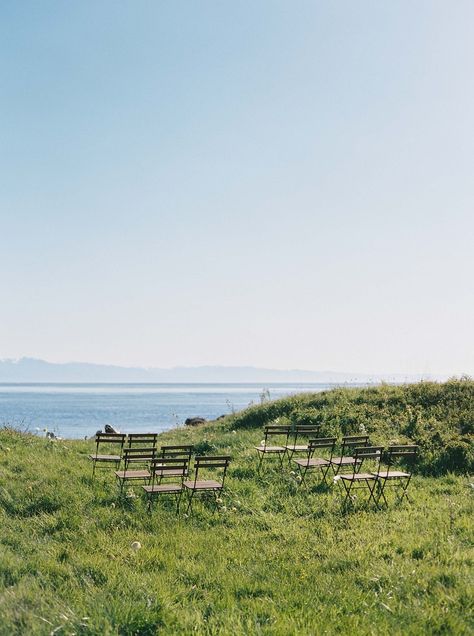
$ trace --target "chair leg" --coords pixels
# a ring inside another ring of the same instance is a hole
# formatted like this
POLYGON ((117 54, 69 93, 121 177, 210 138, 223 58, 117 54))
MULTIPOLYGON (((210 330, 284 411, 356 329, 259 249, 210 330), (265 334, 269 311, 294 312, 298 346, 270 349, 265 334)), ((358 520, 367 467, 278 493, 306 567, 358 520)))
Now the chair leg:
POLYGON ((376 480, 378 491, 378 493, 376 503, 377 506, 380 507, 379 504, 380 499, 383 499, 384 503, 388 508, 388 504, 384 491, 387 479, 379 478, 376 480))
POLYGON ((399 502, 401 502, 405 496, 409 503, 410 501, 410 499, 407 492, 408 486, 410 482, 411 478, 411 474, 410 477, 409 476, 406 480, 404 487, 402 482, 402 492, 400 497, 399 498, 399 502))
POLYGON ((308 467, 305 467, 305 469, 303 471, 299 465, 298 466, 301 477, 301 480, 299 484, 298 483, 298 488, 303 486, 303 485, 305 481, 306 475, 308 471, 308 467))
POLYGON ((182 491, 180 491, 177 496, 177 503, 176 510, 176 514, 179 515, 180 503, 181 501, 182 491))
POLYGON ((342 503, 342 507, 345 508, 347 503, 352 500, 351 499, 350 493, 352 488, 353 483, 351 480, 348 485, 347 483, 346 485, 346 480, 343 479, 339 480, 341 482, 345 492, 345 496, 342 503))
POLYGON ((188 505, 186 510, 186 514, 190 513, 190 512, 192 509, 192 502, 195 490, 193 489, 190 490, 188 505))
POLYGON ((378 507, 377 502, 374 496, 374 492, 376 487, 376 480, 374 479, 366 479, 366 484, 369 490, 369 496, 367 504, 368 503, 369 504, 371 500, 373 501, 376 507, 378 507), (371 482, 373 482, 373 484, 371 487, 371 482))
POLYGON ((323 478, 322 480, 328 487, 327 475, 331 466, 331 464, 327 465, 326 470, 325 471, 323 466, 321 469, 323 478))

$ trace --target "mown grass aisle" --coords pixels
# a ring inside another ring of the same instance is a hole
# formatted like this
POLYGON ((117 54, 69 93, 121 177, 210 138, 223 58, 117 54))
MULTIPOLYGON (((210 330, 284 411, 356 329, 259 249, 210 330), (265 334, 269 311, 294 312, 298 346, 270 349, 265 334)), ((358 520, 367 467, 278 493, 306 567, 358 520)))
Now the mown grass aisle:
POLYGON ((203 450, 230 453, 233 457, 226 494, 218 512, 197 502, 192 517, 175 517, 173 501, 157 501, 149 516, 138 488, 120 501, 112 470, 101 469, 93 482, 87 454, 92 450, 92 442, 51 441, 5 429, 0 431, 0 632, 4 634, 349 634, 470 634, 474 628, 473 615, 473 479, 464 474, 447 474, 433 478, 416 474, 410 487, 412 502, 380 511, 361 507, 344 515, 337 490, 318 487, 315 479, 308 490, 300 490, 291 469, 277 470, 277 462, 265 461, 261 476, 256 473, 257 458, 252 446, 261 440, 261 428, 239 427, 239 415, 195 430, 175 430, 162 435, 162 442, 192 442, 203 450), (142 546, 136 551, 130 546, 137 540, 142 546))

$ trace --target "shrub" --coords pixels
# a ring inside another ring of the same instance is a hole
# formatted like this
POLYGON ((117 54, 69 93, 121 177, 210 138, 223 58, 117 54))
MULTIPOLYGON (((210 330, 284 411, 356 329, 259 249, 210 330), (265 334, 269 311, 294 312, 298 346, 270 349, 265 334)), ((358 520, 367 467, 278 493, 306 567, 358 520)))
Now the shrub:
POLYGON ((418 470, 426 474, 436 475, 451 472, 467 473, 474 471, 474 381, 467 377, 442 383, 428 382, 397 386, 384 384, 365 388, 339 388, 318 393, 302 394, 251 407, 237 414, 232 422, 232 428, 259 428, 279 418, 283 422, 288 419, 295 424, 321 424, 321 434, 338 436, 362 433, 368 433, 374 442, 387 445, 391 443, 417 443, 421 449, 418 470))

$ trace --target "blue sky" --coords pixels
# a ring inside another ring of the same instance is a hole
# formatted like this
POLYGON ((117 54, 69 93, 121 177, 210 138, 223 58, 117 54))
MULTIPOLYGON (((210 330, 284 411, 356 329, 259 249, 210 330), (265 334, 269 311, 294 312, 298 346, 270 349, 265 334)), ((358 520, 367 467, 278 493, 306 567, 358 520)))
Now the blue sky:
POLYGON ((36 356, 54 361, 85 361, 146 366, 218 364, 378 373, 474 373, 473 320, 474 82, 473 2, 368 2, 104 2, 41 2, 3 3, 0 9, 1 224, 0 245, 2 308, 0 315, 0 357, 36 356))

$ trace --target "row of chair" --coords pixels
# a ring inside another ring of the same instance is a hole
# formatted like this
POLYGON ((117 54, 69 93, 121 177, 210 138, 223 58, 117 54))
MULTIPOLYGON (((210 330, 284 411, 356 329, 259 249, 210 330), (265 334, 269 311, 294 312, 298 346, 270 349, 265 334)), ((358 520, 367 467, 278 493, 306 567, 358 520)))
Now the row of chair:
POLYGON ((97 462, 116 465, 115 475, 122 493, 126 483, 143 483, 142 488, 147 498, 148 509, 151 510, 152 502, 156 495, 172 495, 176 497, 178 513, 183 492, 189 494, 187 512, 191 511, 193 499, 196 494, 212 494, 217 504, 218 495, 222 492, 228 467, 230 462, 230 456, 196 456, 194 463, 194 479, 188 479, 192 456, 194 449, 193 445, 177 445, 156 447, 157 435, 142 433, 126 435, 99 432, 96 436, 96 453, 89 456, 93 463, 93 475, 97 462), (102 444, 114 444, 120 447, 120 454, 100 454, 99 449, 102 444), (222 474, 219 480, 206 478, 202 479, 202 474, 219 468, 222 474), (123 461, 123 468, 118 468, 123 461), (171 478, 173 482, 167 482, 171 478))
POLYGON ((286 426, 271 425, 264 429, 265 438, 256 449, 259 454, 259 468, 266 453, 279 456, 281 466, 284 457, 288 456, 290 462, 294 452, 302 452, 306 457, 293 459, 300 472, 302 486, 309 471, 321 471, 322 481, 328 486, 327 476, 330 469, 333 473, 335 481, 343 484, 344 506, 353 501, 353 491, 358 488, 366 488, 369 494, 368 501, 373 501, 378 508, 381 500, 388 506, 385 491, 389 484, 399 488, 399 499, 408 498, 407 489, 411 479, 411 473, 404 470, 395 470, 394 466, 401 461, 405 463, 415 460, 419 448, 415 445, 392 445, 387 447, 371 445, 368 435, 344 436, 341 441, 339 455, 334 455, 338 438, 332 437, 309 439, 306 444, 288 443, 289 435, 301 435, 302 431, 288 431, 286 426), (362 464, 370 460, 375 465, 371 471, 361 472, 362 464), (279 435, 285 439, 280 445, 267 444, 268 439, 274 439, 279 435))
MULTIPOLYGON (((132 457, 137 450, 142 451, 147 450, 156 452, 158 433, 136 433, 127 435, 116 433, 97 433, 95 438, 96 446, 96 452, 88 456, 93 461, 93 477, 95 473, 96 464, 114 464, 116 469, 124 459, 129 458, 129 463, 135 461, 141 461, 137 458, 132 457), (104 453, 102 448, 104 445, 113 452, 104 453)), ((178 446, 162 446, 160 452, 160 456, 179 457, 187 457, 189 461, 193 452, 193 445, 180 445, 178 446)))
POLYGON ((260 469, 265 455, 270 454, 278 457, 282 466, 285 455, 287 456, 289 463, 295 453, 306 452, 308 445, 308 439, 319 435, 320 429, 320 425, 298 425, 294 426, 288 425, 267 425, 264 429, 264 438, 259 446, 255 447, 259 455, 259 462, 258 469, 260 469), (274 440, 277 441, 276 445, 274 440))

